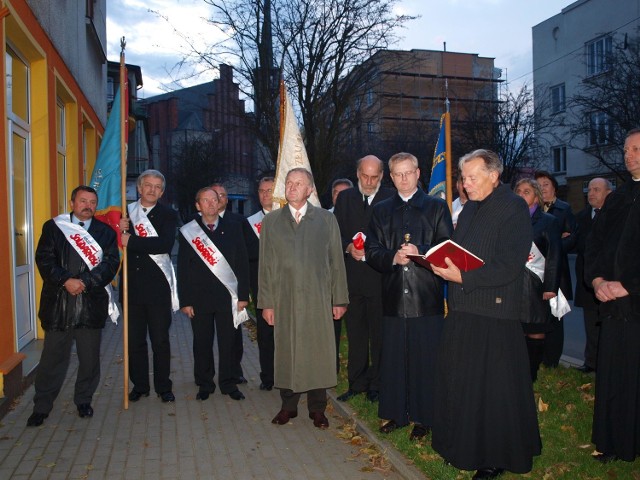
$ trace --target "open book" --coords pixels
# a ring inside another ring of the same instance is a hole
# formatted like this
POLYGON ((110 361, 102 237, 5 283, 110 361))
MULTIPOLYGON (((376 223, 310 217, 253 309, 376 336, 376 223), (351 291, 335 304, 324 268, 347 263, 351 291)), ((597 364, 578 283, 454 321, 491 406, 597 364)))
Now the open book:
POLYGON ((413 261, 430 269, 432 264, 438 267, 446 268, 447 266, 444 259, 447 257, 462 271, 466 272, 481 267, 484 263, 484 261, 452 240, 447 240, 428 250, 425 255, 408 255, 413 261))

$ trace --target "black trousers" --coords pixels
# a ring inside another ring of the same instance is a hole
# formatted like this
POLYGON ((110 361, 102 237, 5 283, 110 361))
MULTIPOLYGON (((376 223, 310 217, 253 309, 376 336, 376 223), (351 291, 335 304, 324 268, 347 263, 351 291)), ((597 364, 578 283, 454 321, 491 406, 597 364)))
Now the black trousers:
POLYGON ((238 378, 244 375, 241 362, 244 350, 243 343, 242 324, 235 330, 234 343, 234 347, 236 358, 236 372, 235 376, 238 378))
POLYGON ((380 375, 379 371, 382 345, 382 299, 378 297, 368 297, 357 295, 351 295, 349 306, 345 318, 348 343, 348 377, 350 389, 357 392, 364 392, 370 390, 379 391, 380 375))
POLYGON ((335 318, 333 322, 336 350, 336 372, 339 373, 340 369, 340 343, 342 332, 342 319, 335 320, 335 318))
POLYGON ((237 375, 239 364, 236 345, 237 331, 233 325, 233 317, 229 308, 229 311, 202 313, 198 315, 197 310, 191 321, 193 335, 194 379, 200 390, 212 393, 215 389, 214 377, 216 372, 214 361, 213 345, 217 329, 218 359, 219 363, 218 382, 222 393, 227 394, 237 389, 237 375))
POLYGON ((564 325, 563 318, 555 321, 555 316, 551 323, 552 329, 546 333, 544 350, 543 363, 546 367, 558 367, 563 350, 564 340, 564 325))
MULTIPOLYGON (((327 398, 326 389, 322 388, 323 389, 315 389, 307 391, 307 396, 308 410, 310 413, 317 412, 324 412, 327 405, 327 398)), ((297 412, 297 407, 301 396, 303 392, 294 392, 289 389, 280 389, 280 394, 282 402, 282 410, 285 410, 289 412, 297 412)))
POLYGON ((128 349, 129 353, 129 374, 135 390, 139 392, 146 392, 150 391, 147 337, 148 333, 153 353, 153 368, 154 390, 158 394, 173 390, 170 378, 170 359, 171 355, 169 333, 172 317, 170 299, 165 300, 159 298, 157 303, 151 304, 135 304, 129 303, 129 321, 128 325, 129 339, 128 349))
POLYGON ((597 367, 597 358, 600 329, 598 310, 596 309, 583 309, 584 324, 586 336, 586 341, 584 355, 585 359, 583 364, 594 369, 597 367))
POLYGON ((35 380, 34 412, 47 414, 52 410, 54 401, 57 397, 63 384, 69 365, 72 345, 75 340, 79 364, 74 393, 74 403, 78 405, 91 402, 99 383, 100 375, 100 355, 101 329, 92 329, 80 328, 62 332, 56 331, 45 332, 43 349, 35 380))
POLYGON ((274 327, 267 323, 262 316, 262 309, 256 309, 257 337, 257 341, 259 350, 260 374, 261 382, 266 385, 274 385, 274 327))

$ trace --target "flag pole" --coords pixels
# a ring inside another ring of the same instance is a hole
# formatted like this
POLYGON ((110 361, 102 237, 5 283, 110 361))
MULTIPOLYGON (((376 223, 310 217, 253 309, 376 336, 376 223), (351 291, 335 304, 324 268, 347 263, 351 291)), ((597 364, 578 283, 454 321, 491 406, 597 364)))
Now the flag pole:
MULTIPOLYGON (((120 65, 120 125, 120 148, 121 182, 121 195, 122 217, 127 217, 126 186, 127 158, 127 144, 126 140, 128 119, 127 113, 128 91, 126 84, 127 80, 125 62, 125 56, 124 51, 126 46, 125 37, 121 37, 121 42, 120 65)), ((123 248, 123 276, 122 274, 123 284, 122 288, 123 296, 122 302, 123 310, 123 366, 124 390, 123 404, 126 411, 129 405, 128 399, 129 379, 128 331, 128 263, 127 248, 123 248)))
POLYGON ((450 103, 448 97, 448 81, 445 86, 447 90, 445 104, 446 108, 445 117, 445 155, 446 177, 445 191, 446 193, 446 201, 451 212, 452 210, 452 173, 451 150, 451 134, 450 111, 449 112, 450 103))

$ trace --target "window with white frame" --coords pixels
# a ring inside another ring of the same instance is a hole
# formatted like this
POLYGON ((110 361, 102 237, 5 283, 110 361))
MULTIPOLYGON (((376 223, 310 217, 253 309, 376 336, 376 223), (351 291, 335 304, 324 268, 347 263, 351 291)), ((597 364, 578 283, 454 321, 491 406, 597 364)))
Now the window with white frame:
POLYGON ((552 147, 551 151, 552 155, 552 169, 554 173, 566 172, 566 146, 555 146, 557 147, 552 147))
POLYGON ((552 113, 557 113, 565 111, 565 83, 558 85, 551 88, 551 99, 552 113))
POLYGON ((606 113, 602 112, 594 112, 590 114, 589 120, 590 122, 589 141, 589 145, 593 146, 598 145, 602 145, 610 143, 610 139, 612 138, 611 125, 610 120, 606 113))
POLYGON ((587 74, 590 76, 599 74, 608 71, 610 67, 609 57, 610 57, 612 53, 613 42, 611 36, 605 36, 586 44, 587 66, 587 74))

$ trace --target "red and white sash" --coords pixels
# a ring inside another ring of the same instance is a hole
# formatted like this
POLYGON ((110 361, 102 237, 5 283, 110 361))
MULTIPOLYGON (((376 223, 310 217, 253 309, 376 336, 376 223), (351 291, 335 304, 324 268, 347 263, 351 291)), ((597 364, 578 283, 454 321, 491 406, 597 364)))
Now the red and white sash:
POLYGON ((260 238, 260 234, 262 221, 265 215, 264 211, 262 209, 257 212, 251 216, 247 218, 248 221, 257 237, 260 238))
POLYGON ((225 258, 196 220, 192 221, 180 228, 180 232, 192 247, 198 256, 227 289, 231 296, 231 306, 235 328, 238 328, 240 324, 249 319, 246 309, 241 312, 237 312, 237 307, 238 299, 237 295, 238 281, 231 267, 225 258))
MULTIPOLYGON (((140 237, 158 237, 158 234, 142 208, 139 201, 137 201, 128 205, 128 212, 136 235, 140 237)), ((172 311, 179 311, 179 303, 177 293, 177 283, 171 259, 169 254, 149 254, 149 256, 159 267, 167 280, 170 287, 172 307, 172 311)))
MULTIPOLYGON (((54 222, 62 232, 66 239, 83 260, 90 270, 94 268, 102 261, 103 255, 103 250, 95 239, 81 226, 71 222, 69 213, 65 213, 53 218, 54 222)), ((119 309, 113 297, 112 287, 109 283, 105 288, 109 299, 108 314, 113 323, 117 324, 117 320, 119 316, 119 309)), ((91 221, 99 221, 95 219, 91 221)))

